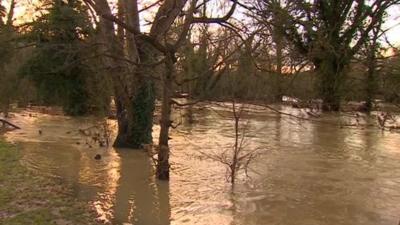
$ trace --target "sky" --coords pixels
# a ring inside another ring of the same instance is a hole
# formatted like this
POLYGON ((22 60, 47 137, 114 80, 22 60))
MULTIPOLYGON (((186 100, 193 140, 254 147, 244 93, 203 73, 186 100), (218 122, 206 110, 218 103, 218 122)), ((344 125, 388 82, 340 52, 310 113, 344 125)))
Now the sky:
POLYGON ((387 32, 387 36, 390 42, 396 45, 400 45, 400 6, 396 6, 391 8, 388 10, 388 19, 384 26, 384 29, 392 28, 387 32))
MULTIPOLYGON (((392 44, 396 45, 400 45, 400 6, 389 8, 388 13, 388 18, 386 22, 383 27, 385 29, 389 29, 386 34, 387 38, 392 44)), ((23 21, 30 20, 32 16, 38 13, 38 10, 35 10, 35 5, 37 5, 36 0, 21 0, 17 2, 17 6, 15 11, 16 23, 23 21)), ((217 13, 221 6, 215 5, 213 7, 209 7, 212 12, 217 13)), ((142 3, 140 4, 147 5, 157 0, 138 0, 142 3)), ((1 0, 5 6, 9 6, 9 0, 1 0)), ((143 16, 144 19, 148 19, 152 16, 146 15, 143 16)), ((151 10, 154 12, 156 9, 151 10)))

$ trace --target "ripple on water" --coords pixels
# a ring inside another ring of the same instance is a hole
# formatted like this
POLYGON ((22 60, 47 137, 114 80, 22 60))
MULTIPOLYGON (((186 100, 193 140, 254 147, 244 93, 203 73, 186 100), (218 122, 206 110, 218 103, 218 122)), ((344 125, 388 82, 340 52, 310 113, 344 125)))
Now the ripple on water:
MULTIPOLYGON (((22 162, 28 167, 46 175, 60 177, 72 184, 76 192, 77 197, 89 201, 97 211, 100 218, 115 224, 150 224, 154 225, 177 224, 200 225, 213 224, 228 225, 276 224, 289 225, 375 225, 398 224, 400 204, 400 135, 396 133, 381 132, 373 128, 367 129, 340 128, 332 125, 307 121, 302 122, 269 113, 258 111, 249 116, 249 137, 246 147, 251 149, 260 148, 265 152, 252 164, 251 180, 246 183, 238 183, 233 190, 226 181, 226 168, 221 164, 208 160, 200 160, 199 152, 218 153, 233 145, 232 119, 218 116, 221 114, 228 115, 227 111, 214 113, 222 108, 213 110, 202 110, 195 114, 196 124, 182 126, 180 131, 172 131, 171 150, 172 171, 170 183, 160 182, 155 180, 151 161, 144 152, 135 150, 87 147, 76 129, 88 127, 95 122, 95 118, 73 118, 58 116, 48 116, 39 114, 35 117, 23 116, 23 112, 14 118, 24 129, 6 134, 8 139, 21 145, 23 152, 22 162), (102 160, 93 160, 95 154, 102 154, 102 160), (37 130, 42 130, 41 136, 37 130)), ((325 121, 334 122, 339 116, 332 114, 321 117, 325 121)), ((154 138, 160 129, 156 126, 154 130, 154 138)), ((290 111, 282 106, 282 110, 290 111)))

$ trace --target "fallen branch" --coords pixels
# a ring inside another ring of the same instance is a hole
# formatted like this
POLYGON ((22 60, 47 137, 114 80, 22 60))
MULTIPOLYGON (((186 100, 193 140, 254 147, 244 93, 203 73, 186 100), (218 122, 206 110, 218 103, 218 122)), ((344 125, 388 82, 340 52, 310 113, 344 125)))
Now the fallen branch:
POLYGON ((14 128, 15 129, 22 129, 20 127, 10 122, 5 120, 6 119, 0 119, 0 121, 3 125, 2 124, 3 127, 7 125, 14 128))

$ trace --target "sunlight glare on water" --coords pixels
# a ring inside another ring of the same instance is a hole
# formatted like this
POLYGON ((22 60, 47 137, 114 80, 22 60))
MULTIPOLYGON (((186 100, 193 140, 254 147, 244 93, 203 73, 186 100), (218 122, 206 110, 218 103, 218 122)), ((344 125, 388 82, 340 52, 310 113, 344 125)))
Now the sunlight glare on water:
MULTIPOLYGON (((40 114, 30 118, 25 112, 18 113, 14 119, 24 129, 8 133, 8 140, 18 143, 23 150, 23 164, 39 173, 60 178, 73 188, 78 198, 90 203, 99 214, 99 218, 113 224, 141 224, 162 225, 169 224, 206 225, 211 224, 226 225, 230 224, 241 225, 261 224, 282 225, 375 225, 398 224, 400 217, 400 134, 381 131, 374 127, 362 128, 341 127, 332 124, 298 120, 263 111, 255 111, 245 118, 249 123, 247 148, 259 148, 263 153, 252 165, 251 178, 244 182, 240 180, 233 190, 226 180, 224 166, 216 162, 199 159, 200 152, 217 153, 232 145, 233 125, 230 118, 221 114, 230 115, 222 109, 216 108, 212 110, 202 110, 195 113, 195 124, 190 124, 184 121, 179 129, 172 131, 171 149, 172 173, 170 183, 155 180, 151 160, 145 152, 138 150, 89 147, 76 130, 92 126, 95 118, 73 118, 40 114), (96 154, 102 154, 102 160, 93 160, 96 154)), ((339 118, 337 114, 325 114, 321 120, 335 121, 339 118)), ((153 131, 156 139, 158 131, 157 125, 153 131)))

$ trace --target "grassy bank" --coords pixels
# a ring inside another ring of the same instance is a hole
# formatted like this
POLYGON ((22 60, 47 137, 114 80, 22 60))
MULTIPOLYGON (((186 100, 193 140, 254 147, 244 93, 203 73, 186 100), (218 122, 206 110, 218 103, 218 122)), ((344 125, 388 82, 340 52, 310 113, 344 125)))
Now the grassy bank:
POLYGON ((9 144, 0 139, 0 224, 5 225, 41 225, 56 224, 60 225, 79 224, 97 224, 93 212, 90 212, 86 203, 78 202, 73 196, 70 190, 59 181, 52 179, 43 177, 28 170, 19 163, 20 155, 17 147, 9 144))

